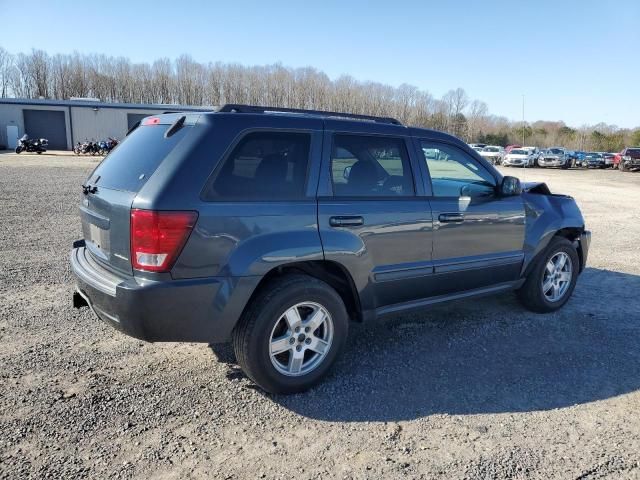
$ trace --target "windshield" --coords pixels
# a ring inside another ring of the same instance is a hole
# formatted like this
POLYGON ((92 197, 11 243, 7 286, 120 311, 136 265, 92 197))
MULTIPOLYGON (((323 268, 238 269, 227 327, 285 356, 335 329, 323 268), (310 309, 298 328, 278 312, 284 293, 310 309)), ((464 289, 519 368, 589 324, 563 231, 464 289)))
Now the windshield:
POLYGON ((556 155, 560 155, 564 154, 564 151, 560 149, 553 148, 548 150, 548 153, 556 155))
POLYGON ((526 150, 518 149, 515 149, 511 150, 510 154, 515 155, 527 155, 530 153, 526 150))
POLYGON ((591 152, 587 154, 587 157, 596 158, 600 158, 602 155, 599 153, 595 152, 591 152))
POLYGON ((485 152, 498 152, 501 150, 497 147, 487 147, 482 150, 485 152))

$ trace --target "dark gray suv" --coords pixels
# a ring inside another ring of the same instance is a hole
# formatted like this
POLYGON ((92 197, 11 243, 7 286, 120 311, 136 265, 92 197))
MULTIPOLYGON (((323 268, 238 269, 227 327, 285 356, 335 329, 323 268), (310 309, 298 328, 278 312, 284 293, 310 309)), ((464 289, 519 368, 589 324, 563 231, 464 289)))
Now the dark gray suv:
POLYGON ((515 290, 524 306, 536 312, 552 312, 567 302, 586 261, 591 235, 573 198, 550 193, 544 184, 521 185, 515 177, 505 177, 463 142, 445 133, 404 126, 394 119, 324 112, 228 105, 215 112, 168 114, 145 118, 91 174, 84 185, 80 209, 84 238, 75 242, 70 262, 77 281, 74 306, 89 306, 97 316, 127 334, 147 341, 232 342, 239 363, 249 377, 268 392, 287 393, 305 390, 326 374, 345 344, 350 321, 369 322, 381 316, 455 299, 515 290))

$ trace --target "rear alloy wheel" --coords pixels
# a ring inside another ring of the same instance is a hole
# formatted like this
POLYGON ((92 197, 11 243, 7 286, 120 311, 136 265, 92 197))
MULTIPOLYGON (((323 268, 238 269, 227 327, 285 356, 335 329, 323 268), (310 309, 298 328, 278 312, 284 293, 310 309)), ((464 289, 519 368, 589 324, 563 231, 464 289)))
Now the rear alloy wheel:
POLYGON ((327 373, 345 345, 348 329, 348 315, 341 297, 331 286, 316 278, 296 273, 276 279, 265 286, 250 303, 233 332, 232 339, 237 361, 247 375, 264 390, 271 393, 294 393, 306 390, 321 380, 327 373))
POLYGON ((554 237, 547 248, 534 261, 523 285, 517 292, 518 299, 528 309, 538 313, 546 313, 554 311, 562 307, 569 299, 575 287, 580 266, 578 254, 573 244, 564 237, 554 237))
POLYGON ((333 339, 333 322, 329 313, 323 306, 312 302, 304 302, 290 307, 276 322, 269 338, 271 363, 282 375, 293 376, 300 376, 311 372, 321 364, 331 347, 333 339))

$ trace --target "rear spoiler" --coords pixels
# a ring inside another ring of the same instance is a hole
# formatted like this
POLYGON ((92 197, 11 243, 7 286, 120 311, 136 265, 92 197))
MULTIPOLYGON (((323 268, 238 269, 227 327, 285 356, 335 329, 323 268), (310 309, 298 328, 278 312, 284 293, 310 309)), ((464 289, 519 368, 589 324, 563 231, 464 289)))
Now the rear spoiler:
POLYGON ((140 126, 151 125, 168 125, 169 127, 165 133, 165 138, 169 137, 178 131, 183 125, 195 125, 201 114, 200 112, 194 113, 176 112, 157 115, 152 115, 144 118, 134 124, 127 132, 125 136, 128 136, 140 126))

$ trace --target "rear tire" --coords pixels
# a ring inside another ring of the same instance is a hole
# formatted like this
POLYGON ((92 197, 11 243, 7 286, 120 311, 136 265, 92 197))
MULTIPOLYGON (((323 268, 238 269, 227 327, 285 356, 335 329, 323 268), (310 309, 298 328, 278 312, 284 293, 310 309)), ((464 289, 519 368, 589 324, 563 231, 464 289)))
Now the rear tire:
POLYGON ((527 309, 537 313, 547 313, 555 311, 562 307, 569 300, 575 287, 580 267, 579 259, 576 249, 570 241, 562 237, 554 237, 544 251, 536 259, 523 285, 516 293, 519 300, 527 309), (562 268, 555 270, 552 265, 558 266, 563 258, 562 268), (558 296, 553 295, 557 292, 558 296), (566 279, 568 274, 570 278, 566 279))
POLYGON ((249 305, 232 334, 233 346, 237 360, 246 375, 267 392, 286 394, 305 391, 317 383, 325 376, 344 347, 347 338, 349 318, 344 304, 339 294, 325 282, 309 276, 295 274, 276 279, 259 292, 249 305))

